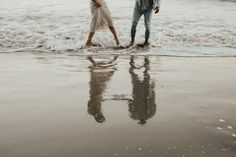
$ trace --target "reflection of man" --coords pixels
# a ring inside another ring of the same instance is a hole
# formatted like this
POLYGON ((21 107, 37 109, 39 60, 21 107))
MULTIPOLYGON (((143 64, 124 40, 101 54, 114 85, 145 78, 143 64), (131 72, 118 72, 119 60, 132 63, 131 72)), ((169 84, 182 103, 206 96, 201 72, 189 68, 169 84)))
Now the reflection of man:
POLYGON ((155 115, 156 111, 155 96, 155 83, 151 80, 150 75, 148 72, 149 70, 149 65, 150 63, 148 58, 145 58, 143 67, 145 68, 143 75, 144 77, 142 81, 134 71, 136 69, 141 69, 142 67, 139 68, 135 66, 134 58, 132 57, 131 56, 130 67, 129 71, 130 73, 133 87, 132 98, 129 102, 129 107, 130 117, 135 120, 139 120, 139 124, 145 124, 148 119, 155 115))
POLYGON ((136 32, 136 28, 140 19, 142 15, 144 15, 145 27, 146 28, 145 35, 145 42, 142 44, 138 44, 138 46, 145 47, 143 46, 148 46, 149 39, 150 35, 151 23, 151 18, 153 11, 154 8, 156 14, 157 13, 158 13, 160 9, 160 0, 136 0, 135 6, 134 9, 132 25, 131 32, 131 41, 130 46, 134 45, 136 32))
POLYGON ((116 69, 112 66, 115 66, 111 63, 114 62, 117 58, 116 56, 112 61, 105 63, 104 62, 100 63, 96 63, 91 56, 88 58, 92 64, 91 68, 90 66, 91 71, 90 88, 90 99, 88 103, 88 113, 94 116, 95 120, 100 123, 104 122, 105 120, 105 118, 101 110, 101 106, 103 101, 103 94, 106 89, 106 85, 109 80, 110 80, 116 69))

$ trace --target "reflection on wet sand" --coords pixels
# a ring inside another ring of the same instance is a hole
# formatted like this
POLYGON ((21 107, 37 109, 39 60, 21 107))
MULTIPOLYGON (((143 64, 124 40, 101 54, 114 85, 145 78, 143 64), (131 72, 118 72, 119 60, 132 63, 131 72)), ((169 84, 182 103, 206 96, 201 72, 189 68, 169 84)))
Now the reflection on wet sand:
POLYGON ((114 57, 111 61, 107 62, 97 62, 92 58, 94 57, 88 57, 89 61, 93 64, 92 65, 90 68, 91 77, 90 82, 90 99, 88 102, 88 113, 94 116, 95 120, 100 123, 104 122, 105 120, 105 118, 102 112, 102 108, 101 106, 103 101, 103 93, 105 92, 108 81, 110 80, 114 73, 116 69, 115 70, 115 66, 113 63, 116 61, 117 57, 114 57))
POLYGON ((130 72, 133 88, 132 95, 132 99, 129 100, 129 107, 130 117, 135 120, 136 120, 140 121, 138 123, 142 125, 146 123, 148 119, 154 116, 156 112, 155 93, 155 83, 151 78, 149 73, 150 67, 150 63, 149 58, 145 57, 143 66, 139 67, 135 65, 134 57, 131 57, 130 61, 130 65, 129 74, 130 72), (138 78, 140 77, 135 72, 135 70, 142 70, 144 67, 143 75, 143 79, 138 78))
MULTIPOLYGON (((142 125, 146 124, 147 120, 154 116, 156 112, 155 93, 155 82, 151 78, 149 73, 150 67, 150 60, 146 57, 144 58, 144 62, 142 66, 135 65, 135 60, 133 56, 130 59, 130 64, 129 73, 131 78, 132 88, 132 94, 131 98, 124 95, 126 94, 119 95, 115 95, 111 100, 118 101, 124 101, 124 100, 128 102, 128 108, 130 116, 133 120, 139 120, 138 124, 142 125), (142 71, 143 75, 143 79, 142 80, 134 70, 142 71)), ((90 99, 88 102, 88 113, 94 116, 95 120, 100 123, 104 122, 105 118, 102 112, 102 108, 101 106, 103 101, 107 101, 103 98, 103 94, 107 88, 107 84, 113 75, 116 69, 114 64, 117 58, 118 57, 114 57, 111 61, 105 62, 96 62, 92 57, 88 57, 89 61, 93 64, 90 68, 91 75, 90 84, 90 99)))

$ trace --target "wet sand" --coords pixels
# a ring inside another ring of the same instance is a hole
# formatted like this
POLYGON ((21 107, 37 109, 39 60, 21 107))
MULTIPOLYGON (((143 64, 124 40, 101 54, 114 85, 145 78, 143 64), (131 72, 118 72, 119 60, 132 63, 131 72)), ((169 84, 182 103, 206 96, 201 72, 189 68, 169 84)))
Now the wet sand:
POLYGON ((11 53, 9 54, 0 54, 0 153, 0 157, 108 157, 112 156, 133 157, 189 157, 234 157, 236 153, 236 73, 236 58, 198 58, 141 56, 137 57, 125 56, 112 57, 106 56, 100 56, 88 58, 84 56, 71 56, 62 54, 30 53, 11 53))

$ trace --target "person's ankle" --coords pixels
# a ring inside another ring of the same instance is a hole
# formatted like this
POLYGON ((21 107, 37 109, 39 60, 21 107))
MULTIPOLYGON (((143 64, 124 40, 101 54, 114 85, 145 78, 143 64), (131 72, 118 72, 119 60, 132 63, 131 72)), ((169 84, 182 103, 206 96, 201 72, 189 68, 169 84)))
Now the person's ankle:
POLYGON ((113 38, 115 39, 116 45, 120 45, 120 42, 118 38, 117 37, 113 38))
POLYGON ((133 41, 131 41, 129 45, 130 46, 132 46, 136 43, 133 41))
POLYGON ((90 42, 86 42, 85 46, 86 45, 88 47, 92 46, 92 43, 90 42))
POLYGON ((120 43, 119 39, 116 39, 116 42, 119 43, 120 43))
POLYGON ((147 41, 143 42, 145 43, 136 44, 140 47, 145 47, 149 46, 149 42, 147 41))

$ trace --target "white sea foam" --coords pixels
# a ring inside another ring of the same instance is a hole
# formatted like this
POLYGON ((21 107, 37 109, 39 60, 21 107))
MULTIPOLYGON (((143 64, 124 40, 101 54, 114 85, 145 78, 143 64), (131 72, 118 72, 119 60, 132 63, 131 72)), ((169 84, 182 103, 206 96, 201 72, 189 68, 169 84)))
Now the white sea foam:
MULTIPOLYGON (((153 15, 152 26, 152 33, 151 35, 153 47, 144 53, 155 55, 195 56, 236 56, 236 3, 232 1, 204 0, 199 1, 191 0, 184 0, 180 1, 170 0, 166 0, 161 2, 161 12, 157 15, 153 15)), ((8 52, 27 49, 27 50, 58 51, 64 52, 67 51, 72 51, 86 54, 90 53, 86 50, 80 50, 86 40, 89 29, 90 19, 89 0, 54 0, 50 1, 44 0, 33 1, 29 0, 7 0, 0 0, 0 52, 8 52)), ((107 0, 115 25, 119 33, 120 38, 123 45, 128 44, 129 40, 133 7, 135 2, 130 0, 107 0)), ((113 36, 108 32, 98 32, 95 36, 94 41, 99 43, 105 47, 109 47, 114 45, 113 36)), ((139 42, 143 41, 144 35, 143 19, 142 18, 138 27, 137 40, 139 42)), ((98 51, 89 51, 93 53, 98 51)))

